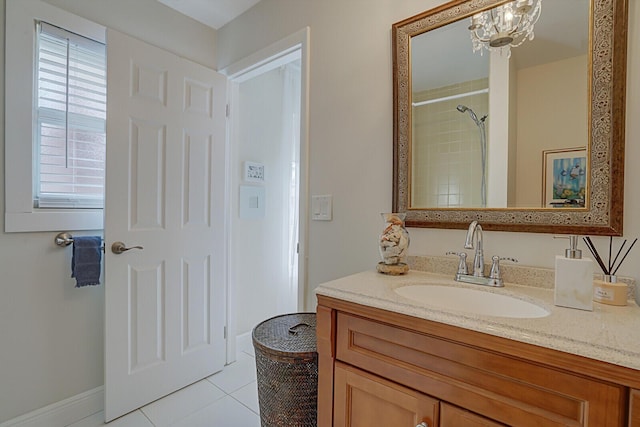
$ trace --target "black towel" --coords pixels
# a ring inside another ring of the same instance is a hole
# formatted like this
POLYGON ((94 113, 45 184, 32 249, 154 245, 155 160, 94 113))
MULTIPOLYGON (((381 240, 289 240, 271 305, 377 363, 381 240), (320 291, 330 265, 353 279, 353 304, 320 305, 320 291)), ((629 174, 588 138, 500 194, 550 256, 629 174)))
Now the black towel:
POLYGON ((99 236, 76 236, 73 243, 72 272, 71 277, 76 278, 76 287, 81 287, 100 284, 101 263, 102 249, 102 238, 99 236))

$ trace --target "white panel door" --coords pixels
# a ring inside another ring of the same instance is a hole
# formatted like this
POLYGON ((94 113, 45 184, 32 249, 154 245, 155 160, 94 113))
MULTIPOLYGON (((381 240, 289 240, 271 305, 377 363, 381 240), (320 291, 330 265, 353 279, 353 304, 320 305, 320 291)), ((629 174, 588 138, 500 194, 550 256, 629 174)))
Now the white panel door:
POLYGON ((108 53, 107 160, 105 219, 105 419, 109 421, 222 369, 225 358, 224 325, 225 313, 224 210, 226 78, 216 72, 117 32, 109 30, 107 36, 108 53), (142 246, 119 254, 112 253, 111 247, 117 240, 128 246, 142 246))

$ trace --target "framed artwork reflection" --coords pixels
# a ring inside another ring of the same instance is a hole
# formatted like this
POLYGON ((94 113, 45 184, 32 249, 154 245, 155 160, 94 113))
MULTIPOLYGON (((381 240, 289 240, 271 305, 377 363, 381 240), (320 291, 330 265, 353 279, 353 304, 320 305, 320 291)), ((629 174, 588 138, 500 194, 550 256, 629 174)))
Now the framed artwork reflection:
POLYGON ((542 206, 560 208, 566 207, 571 208, 580 208, 585 206, 585 202, 587 175, 587 151, 586 147, 578 147, 565 149, 543 150, 543 177, 542 206))

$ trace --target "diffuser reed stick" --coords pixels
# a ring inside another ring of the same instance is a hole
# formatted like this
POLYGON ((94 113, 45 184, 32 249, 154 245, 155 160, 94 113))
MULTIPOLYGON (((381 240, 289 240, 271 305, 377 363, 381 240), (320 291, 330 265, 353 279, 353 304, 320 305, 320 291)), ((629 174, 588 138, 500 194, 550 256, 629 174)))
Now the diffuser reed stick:
POLYGON ((583 240, 596 261, 600 267, 604 274, 608 274, 608 270, 601 258, 589 236, 583 238, 583 240))
POLYGON ((632 242, 616 266, 616 263, 623 249, 627 242, 625 238, 612 261, 613 237, 610 237, 609 248, 609 256, 606 265, 594 245, 590 237, 586 235, 583 240, 596 261, 600 267, 604 275, 610 276, 614 276, 637 241, 637 238, 632 242))
POLYGON ((622 259, 618 265, 613 271, 611 274, 611 275, 615 275, 617 271, 620 267, 622 263, 630 251, 633 246, 634 246, 638 239, 636 238, 627 250, 625 254, 622 259))

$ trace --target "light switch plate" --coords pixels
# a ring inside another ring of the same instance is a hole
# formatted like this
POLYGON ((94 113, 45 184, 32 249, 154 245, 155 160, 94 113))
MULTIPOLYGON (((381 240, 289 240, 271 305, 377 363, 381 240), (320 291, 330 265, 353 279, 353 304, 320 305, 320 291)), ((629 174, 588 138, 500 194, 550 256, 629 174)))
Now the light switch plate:
POLYGON ((332 195, 317 195, 312 197, 312 219, 322 221, 332 221, 332 195))
POLYGON ((239 217, 242 219, 262 219, 265 215, 265 188, 262 186, 240 186, 239 199, 239 217))

